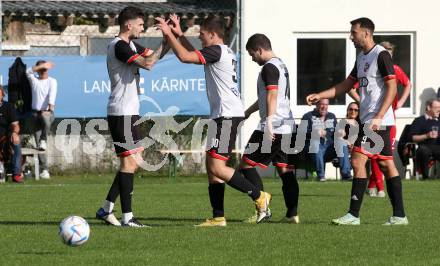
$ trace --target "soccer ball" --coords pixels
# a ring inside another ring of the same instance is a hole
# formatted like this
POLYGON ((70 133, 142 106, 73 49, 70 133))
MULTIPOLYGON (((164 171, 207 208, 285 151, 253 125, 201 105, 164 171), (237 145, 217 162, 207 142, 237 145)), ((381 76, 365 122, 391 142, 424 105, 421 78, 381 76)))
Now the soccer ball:
POLYGON ((77 216, 69 216, 62 221, 59 226, 59 235, 63 243, 70 246, 78 246, 83 244, 87 241, 89 237, 90 231, 89 225, 86 220, 81 217, 77 216))

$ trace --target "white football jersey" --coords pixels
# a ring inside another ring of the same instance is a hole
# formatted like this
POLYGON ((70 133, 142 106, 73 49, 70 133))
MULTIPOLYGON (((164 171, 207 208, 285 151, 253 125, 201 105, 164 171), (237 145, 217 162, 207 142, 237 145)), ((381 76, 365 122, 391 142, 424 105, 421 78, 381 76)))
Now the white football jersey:
POLYGON ((139 115, 139 109, 140 105, 138 96, 140 87, 139 84, 140 77, 139 68, 133 61, 140 56, 147 56, 151 54, 152 50, 143 47, 132 41, 129 44, 117 36, 108 46, 107 57, 107 68, 111 86, 111 92, 107 107, 107 114, 112 116, 135 115, 139 115))
MULTIPOLYGON (((385 80, 394 79, 395 77, 394 69, 390 54, 381 45, 375 45, 366 55, 362 52, 358 54, 355 65, 349 77, 350 78, 359 82, 359 93, 361 98, 360 105, 360 111, 359 115, 361 123, 365 123, 374 118, 383 103, 386 91, 385 80)), ((383 118, 382 125, 395 125, 395 117, 391 104, 383 118)))
POLYGON ((221 117, 244 117, 244 107, 240 97, 240 92, 237 81, 237 73, 236 69, 237 65, 237 61, 235 53, 226 45, 215 45, 206 47, 199 51, 196 51, 202 64, 204 65, 207 95, 210 106, 210 118, 214 119, 221 117))
POLYGON ((278 134, 288 134, 293 132, 294 126, 295 124, 292 112, 290 106, 290 87, 289 74, 286 65, 278 58, 272 58, 267 62, 265 63, 258 77, 257 85, 259 112, 261 120, 257 129, 263 131, 266 125, 267 113, 267 90, 277 90, 277 103, 272 125, 275 133, 278 134))

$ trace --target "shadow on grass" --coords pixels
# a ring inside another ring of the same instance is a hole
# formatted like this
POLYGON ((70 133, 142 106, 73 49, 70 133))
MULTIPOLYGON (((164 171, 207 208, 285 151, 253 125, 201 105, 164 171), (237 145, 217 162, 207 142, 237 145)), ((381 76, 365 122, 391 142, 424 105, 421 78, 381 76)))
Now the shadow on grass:
MULTIPOLYGON (((0 226, 5 225, 5 226, 14 225, 23 225, 27 226, 42 225, 56 225, 58 226, 63 219, 58 220, 60 221, 0 221, 0 226)), ((101 225, 105 226, 105 224, 100 222, 101 221, 93 221, 92 219, 96 220, 94 219, 96 218, 85 218, 90 225, 101 225)))
POLYGON ((64 254, 59 252, 43 251, 24 251, 16 253, 19 255, 39 255, 43 256, 52 255, 59 255, 64 254))
POLYGON ((336 194, 301 194, 299 195, 300 199, 302 197, 339 197, 342 195, 336 194))
MULTIPOLYGON (((138 217, 139 219, 149 221, 161 221, 168 222, 166 221, 173 222, 183 222, 198 223, 203 222, 207 219, 197 218, 182 218, 164 217, 138 217)), ((227 219, 228 222, 241 222, 241 220, 233 219, 227 219)))

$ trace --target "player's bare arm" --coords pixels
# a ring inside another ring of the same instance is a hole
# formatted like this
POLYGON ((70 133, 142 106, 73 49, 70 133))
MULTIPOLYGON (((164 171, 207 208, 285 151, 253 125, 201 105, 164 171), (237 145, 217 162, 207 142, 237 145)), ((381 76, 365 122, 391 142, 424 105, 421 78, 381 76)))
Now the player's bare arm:
POLYGON ((258 100, 254 102, 245 112, 245 119, 249 118, 251 114, 259 110, 258 100))
POLYGON ((360 97, 355 88, 352 88, 348 93, 349 96, 355 101, 359 103, 360 101, 360 97))
POLYGON ((151 70, 154 64, 166 54, 170 48, 167 41, 164 39, 160 45, 151 55, 144 57, 142 56, 138 56, 133 62, 140 67, 147 70, 151 70))
POLYGON ((175 14, 172 14, 170 17, 172 24, 169 24, 170 27, 174 34, 183 46, 189 51, 194 51, 195 49, 190 42, 186 39, 180 26, 180 17, 175 14))
POLYGON ((392 104, 396 96, 397 92, 397 88, 396 79, 391 79, 386 81, 385 80, 386 91, 382 105, 381 105, 379 110, 373 119, 372 123, 371 124, 371 129, 374 130, 378 130, 380 126, 382 120, 385 114, 389 108, 392 104))
POLYGON ((32 67, 32 71, 35 72, 45 69, 49 70, 50 69, 54 67, 54 63, 50 62, 47 62, 40 64, 37 66, 32 67))
POLYGON ((411 82, 408 82, 408 83, 404 88, 400 97, 397 104, 396 109, 398 109, 402 107, 407 99, 410 93, 412 85, 411 82))
POLYGON ((311 94, 306 97, 306 101, 308 105, 312 105, 317 103, 318 102, 322 99, 329 99, 334 98, 338 95, 342 94, 343 93, 348 93, 350 89, 354 86, 355 82, 351 79, 348 78, 336 85, 316 94, 311 94))
POLYGON ((159 17, 154 19, 158 22, 156 26, 156 27, 162 31, 164 36, 168 41, 175 54, 181 62, 186 63, 201 64, 200 60, 196 52, 194 51, 188 51, 176 38, 173 32, 167 22, 162 18, 159 17))
POLYGON ((276 108, 277 104, 278 90, 267 90, 266 102, 267 108, 267 124, 269 133, 272 140, 276 137, 275 136, 273 132, 273 128, 272 121, 274 114, 275 116, 276 108))

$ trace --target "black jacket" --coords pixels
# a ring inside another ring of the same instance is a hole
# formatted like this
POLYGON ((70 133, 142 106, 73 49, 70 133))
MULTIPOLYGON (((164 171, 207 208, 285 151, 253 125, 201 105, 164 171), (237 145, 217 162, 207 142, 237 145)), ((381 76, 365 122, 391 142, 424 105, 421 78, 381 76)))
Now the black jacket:
POLYGON ((8 92, 8 101, 16 107, 19 113, 24 113, 32 110, 32 94, 30 85, 28 80, 26 76, 26 66, 20 57, 17 57, 15 61, 9 69, 8 92))

